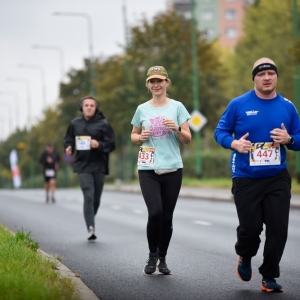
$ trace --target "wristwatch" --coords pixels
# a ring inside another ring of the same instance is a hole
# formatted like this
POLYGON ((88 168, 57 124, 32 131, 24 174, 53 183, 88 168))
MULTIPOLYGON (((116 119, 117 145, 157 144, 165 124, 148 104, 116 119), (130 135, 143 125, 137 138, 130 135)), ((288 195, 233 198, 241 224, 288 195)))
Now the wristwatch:
POLYGON ((181 127, 179 125, 178 130, 177 132, 181 132, 181 127))
POLYGON ((288 144, 294 144, 294 140, 293 137, 290 136, 288 142, 288 144))

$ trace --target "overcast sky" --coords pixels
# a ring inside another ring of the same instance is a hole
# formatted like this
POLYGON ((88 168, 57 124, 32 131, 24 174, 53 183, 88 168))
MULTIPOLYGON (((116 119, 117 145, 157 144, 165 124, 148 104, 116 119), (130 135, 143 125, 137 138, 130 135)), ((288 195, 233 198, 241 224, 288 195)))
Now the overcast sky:
POLYGON ((65 74, 72 68, 79 69, 83 67, 83 60, 89 56, 88 22, 85 17, 63 16, 54 16, 53 12, 65 12, 86 13, 91 17, 93 33, 93 51, 95 57, 103 56, 105 57, 116 54, 121 53, 122 49, 119 44, 124 44, 124 23, 122 6, 126 5, 128 26, 135 25, 144 14, 149 20, 158 13, 167 10, 167 0, 154 0, 148 1, 140 0, 12 0, 0 0, 0 118, 0 141, 8 135, 10 124, 14 129, 17 124, 23 129, 30 114, 33 119, 33 123, 37 122, 43 108, 43 85, 46 92, 46 102, 48 106, 53 105, 58 101, 58 85, 61 78, 61 71, 62 65, 65 74), (33 49, 34 45, 59 47, 63 54, 63 64, 60 62, 61 56, 59 50, 33 49), (14 102, 19 102, 19 113, 17 113, 14 106, 14 102), (31 114, 27 113, 28 102, 31 108, 31 114), (15 93, 16 97, 4 94, 5 93, 15 93), (22 68, 17 66, 21 64, 26 66, 22 68), (43 84, 43 73, 45 79, 43 84), (26 91, 29 86, 29 93, 26 91))

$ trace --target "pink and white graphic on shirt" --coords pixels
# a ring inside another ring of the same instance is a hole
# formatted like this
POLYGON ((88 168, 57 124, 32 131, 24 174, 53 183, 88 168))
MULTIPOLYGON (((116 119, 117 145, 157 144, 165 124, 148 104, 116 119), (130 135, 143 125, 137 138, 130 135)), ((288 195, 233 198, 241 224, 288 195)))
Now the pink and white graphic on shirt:
POLYGON ((166 117, 162 116, 159 116, 153 119, 149 119, 151 125, 150 126, 150 130, 152 133, 152 137, 159 137, 163 138, 165 136, 169 137, 170 134, 171 136, 172 130, 163 125, 162 120, 166 117))

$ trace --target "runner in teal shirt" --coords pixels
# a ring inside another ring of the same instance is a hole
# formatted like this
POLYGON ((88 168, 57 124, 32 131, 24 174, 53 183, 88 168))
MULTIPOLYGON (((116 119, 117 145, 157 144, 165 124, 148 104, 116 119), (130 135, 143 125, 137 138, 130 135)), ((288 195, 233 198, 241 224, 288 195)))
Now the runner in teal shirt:
POLYGON ((138 106, 131 123, 133 126, 131 137, 132 142, 140 146, 137 155, 138 172, 141 189, 148 211, 147 235, 149 250, 149 257, 146 265, 143 271, 147 274, 152 274, 158 270, 161 273, 166 275, 171 273, 166 263, 166 257, 173 230, 172 220, 182 181, 182 171, 183 165, 180 153, 179 142, 189 144, 191 140, 191 134, 189 128, 188 122, 190 115, 182 103, 167 97, 167 89, 171 83, 166 70, 161 66, 155 66, 148 69, 146 84, 153 97, 148 101, 138 106))

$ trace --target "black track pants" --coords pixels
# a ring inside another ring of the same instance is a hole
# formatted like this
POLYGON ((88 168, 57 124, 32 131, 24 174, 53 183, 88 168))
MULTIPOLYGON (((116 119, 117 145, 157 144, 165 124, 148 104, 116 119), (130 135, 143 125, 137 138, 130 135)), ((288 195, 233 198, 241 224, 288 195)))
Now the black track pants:
POLYGON ((237 228, 237 241, 235 248, 238 255, 246 257, 252 257, 256 255, 261 241, 259 237, 263 229, 263 223, 266 227, 266 238, 264 248, 264 257, 263 262, 258 271, 265 277, 276 278, 280 276, 279 264, 285 247, 288 231, 289 214, 291 193, 291 178, 287 170, 284 170, 276 176, 272 177, 256 179, 246 178, 234 178, 233 183, 232 190, 239 220, 239 225, 237 228))
POLYGON ((154 253, 158 251, 161 256, 166 256, 168 248, 171 239, 173 228, 172 224, 173 214, 175 208, 182 182, 182 169, 178 169, 177 171, 161 175, 156 174, 153 170, 146 171, 142 170, 139 171, 139 179, 142 192, 148 211, 147 235, 150 252, 154 253))

